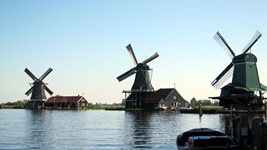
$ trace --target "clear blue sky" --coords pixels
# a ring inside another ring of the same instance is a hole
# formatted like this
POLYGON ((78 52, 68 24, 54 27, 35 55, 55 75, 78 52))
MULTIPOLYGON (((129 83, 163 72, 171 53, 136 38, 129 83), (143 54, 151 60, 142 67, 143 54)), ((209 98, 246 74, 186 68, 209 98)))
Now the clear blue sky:
POLYGON ((216 96, 220 95, 220 90, 215 90, 210 84, 217 76, 231 61, 224 51, 213 38, 218 30, 238 55, 257 30, 264 36, 253 46, 252 51, 258 58, 258 67, 261 83, 267 85, 267 16, 267 0, 261 0, 225 0, 221 1, 207 0, 198 1, 194 0, 183 1, 179 0, 164 1, 160 0, 148 0, 144 1, 138 0, 131 1, 113 0, 100 0, 96 1, 84 0, 49 0, 45 1, 25 0, 0 0, 0 103, 31 98, 24 94, 30 87, 32 80, 23 70, 27 67, 35 76, 39 77, 50 67, 54 69, 44 80, 55 95, 84 95, 88 101, 94 103, 98 102, 107 103, 120 102, 125 97, 121 90, 129 90, 133 84, 134 75, 121 82, 117 81, 116 77, 134 67, 131 57, 125 47, 131 43, 138 61, 140 62, 157 52, 160 56, 148 64, 153 69, 152 84, 155 89, 176 87, 177 91, 189 102, 194 96, 198 99, 206 99, 210 96, 216 96))

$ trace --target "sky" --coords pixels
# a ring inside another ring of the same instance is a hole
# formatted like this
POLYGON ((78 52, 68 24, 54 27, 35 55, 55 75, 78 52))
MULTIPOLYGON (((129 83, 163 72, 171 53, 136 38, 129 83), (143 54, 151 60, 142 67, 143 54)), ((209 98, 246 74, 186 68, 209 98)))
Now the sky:
MULTIPOLYGON (((213 38, 218 30, 238 56, 257 30, 262 34, 261 38, 251 49, 252 53, 256 55, 258 59, 257 65, 261 83, 267 85, 267 16, 267 0, 261 0, 225 0, 221 1, 207 0, 198 1, 194 0, 170 0, 166 1, 158 0, 131 0, 127 1, 119 0, 75 0, 48 0, 44 1, 28 0, 0 0, 0 103, 19 101, 31 98, 25 94, 33 80, 23 71, 27 67, 38 79, 50 66, 53 70, 44 80, 48 87, 57 95, 69 96, 82 95, 91 103, 120 103, 124 97, 123 90, 130 90, 134 81, 134 75, 120 82, 115 78, 117 77, 135 66, 126 48, 128 44, 132 45, 137 61, 141 62, 156 52, 160 55, 148 64, 153 71, 152 78, 152 84, 155 90, 162 88, 176 88, 183 98, 189 101, 194 97, 198 99, 207 99, 211 96, 219 96, 221 89, 216 89, 210 84, 231 61, 225 52, 213 38)), ((47 97, 51 96, 46 92, 47 97)))

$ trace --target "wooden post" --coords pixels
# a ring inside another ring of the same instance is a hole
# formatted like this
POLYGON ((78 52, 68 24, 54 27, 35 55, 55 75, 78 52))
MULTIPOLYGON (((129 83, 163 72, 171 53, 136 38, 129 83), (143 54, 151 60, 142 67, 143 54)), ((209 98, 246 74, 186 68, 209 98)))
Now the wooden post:
POLYGON ((265 99, 265 123, 267 120, 267 104, 265 99))
POLYGON ((231 108, 230 113, 230 129, 231 133, 230 136, 233 140, 233 135, 234 137, 233 132, 233 127, 234 129, 233 124, 233 115, 232 111, 233 109, 231 104, 230 110, 231 108))
POLYGON ((260 149, 260 143, 261 139, 260 136, 261 128, 261 124, 263 121, 263 119, 258 117, 257 117, 253 119, 252 124, 252 133, 251 131, 252 137, 252 143, 253 149, 257 149, 256 150, 260 149))
POLYGON ((199 104, 199 115, 201 118, 203 114, 202 110, 202 106, 203 105, 199 104))
POLYGON ((233 137, 232 137, 235 142, 239 144, 240 137, 239 139, 240 136, 240 132, 239 134, 240 130, 239 132, 240 121, 240 117, 238 116, 236 116, 233 120, 233 137))
POLYGON ((240 124, 239 129, 240 132, 238 133, 240 134, 239 137, 239 142, 240 148, 245 149, 249 148, 248 147, 248 139, 249 125, 247 116, 241 116, 240 124))
POLYGON ((261 140, 261 148, 262 150, 266 150, 267 148, 267 122, 263 122, 262 124, 261 122, 261 138, 260 136, 261 140))
POLYGON ((230 121, 231 117, 230 116, 226 116, 225 119, 225 134, 230 135, 231 134, 230 121))

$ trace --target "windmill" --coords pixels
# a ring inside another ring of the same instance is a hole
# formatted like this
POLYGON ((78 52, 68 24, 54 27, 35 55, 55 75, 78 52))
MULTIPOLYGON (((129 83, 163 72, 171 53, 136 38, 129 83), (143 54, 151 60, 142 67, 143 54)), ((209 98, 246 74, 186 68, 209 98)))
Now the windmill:
POLYGON ((53 69, 49 68, 40 78, 37 78, 26 68, 24 71, 32 78, 34 82, 31 85, 33 86, 25 93, 28 97, 31 93, 32 94, 30 99, 32 100, 30 101, 44 101, 46 98, 45 93, 45 89, 51 96, 53 93, 46 85, 43 81, 44 79, 53 69))
POLYGON ((136 66, 123 74, 117 77, 118 81, 121 81, 125 79, 134 74, 136 74, 135 76, 135 80, 133 86, 132 85, 132 90, 149 90, 147 91, 153 90, 153 86, 152 86, 150 77, 149 72, 150 69, 148 65, 146 64, 153 60, 159 56, 158 53, 156 53, 142 62, 140 63, 139 64, 136 58, 132 48, 130 44, 127 46, 126 47, 127 49, 130 54, 131 58, 132 56, 133 61, 136 66))
POLYGON ((241 105, 245 106, 252 105, 261 106, 263 98, 262 97, 262 91, 267 91, 267 87, 260 83, 258 72, 256 64, 258 58, 253 54, 251 52, 251 48, 259 39, 262 35, 258 30, 249 42, 243 49, 241 54, 236 56, 231 48, 219 32, 215 34, 214 38, 221 46, 226 52, 232 60, 229 65, 225 68, 211 84, 213 86, 217 89, 220 87, 232 76, 232 82, 222 87, 220 97, 211 97, 211 98, 220 100, 220 106, 229 107, 232 105, 241 105), (259 93, 259 96, 256 94, 259 93))
POLYGON ((135 74, 135 79, 132 87, 130 91, 123 91, 124 94, 125 92, 125 108, 142 108, 143 106, 144 101, 145 101, 147 96, 151 93, 154 92, 154 89, 151 83, 151 79, 149 73, 150 69, 151 70, 147 64, 159 56, 158 53, 156 53, 142 62, 140 63, 138 63, 132 48, 130 44, 127 46, 126 47, 131 56, 134 63, 135 67, 131 69, 123 74, 117 77, 118 81, 121 81, 131 76, 131 75, 135 74), (129 94, 130 92, 130 94, 127 99, 126 97, 127 93, 129 94))

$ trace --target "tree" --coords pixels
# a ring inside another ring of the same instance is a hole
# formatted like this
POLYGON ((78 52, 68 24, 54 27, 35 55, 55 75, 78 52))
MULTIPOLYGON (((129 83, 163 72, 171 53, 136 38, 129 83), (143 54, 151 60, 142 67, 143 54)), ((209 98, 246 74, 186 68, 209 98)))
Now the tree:
POLYGON ((197 105, 201 104, 203 106, 211 106, 212 105, 211 100, 198 100, 197 103, 197 105))
POLYGON ((190 107, 194 108, 196 105, 197 101, 195 97, 193 97, 190 102, 190 107))
POLYGON ((213 104, 215 106, 219 106, 219 101, 217 100, 215 100, 213 104))
POLYGON ((8 105, 18 107, 24 107, 25 103, 25 101, 21 100, 19 100, 15 102, 8 102, 3 105, 8 105))

